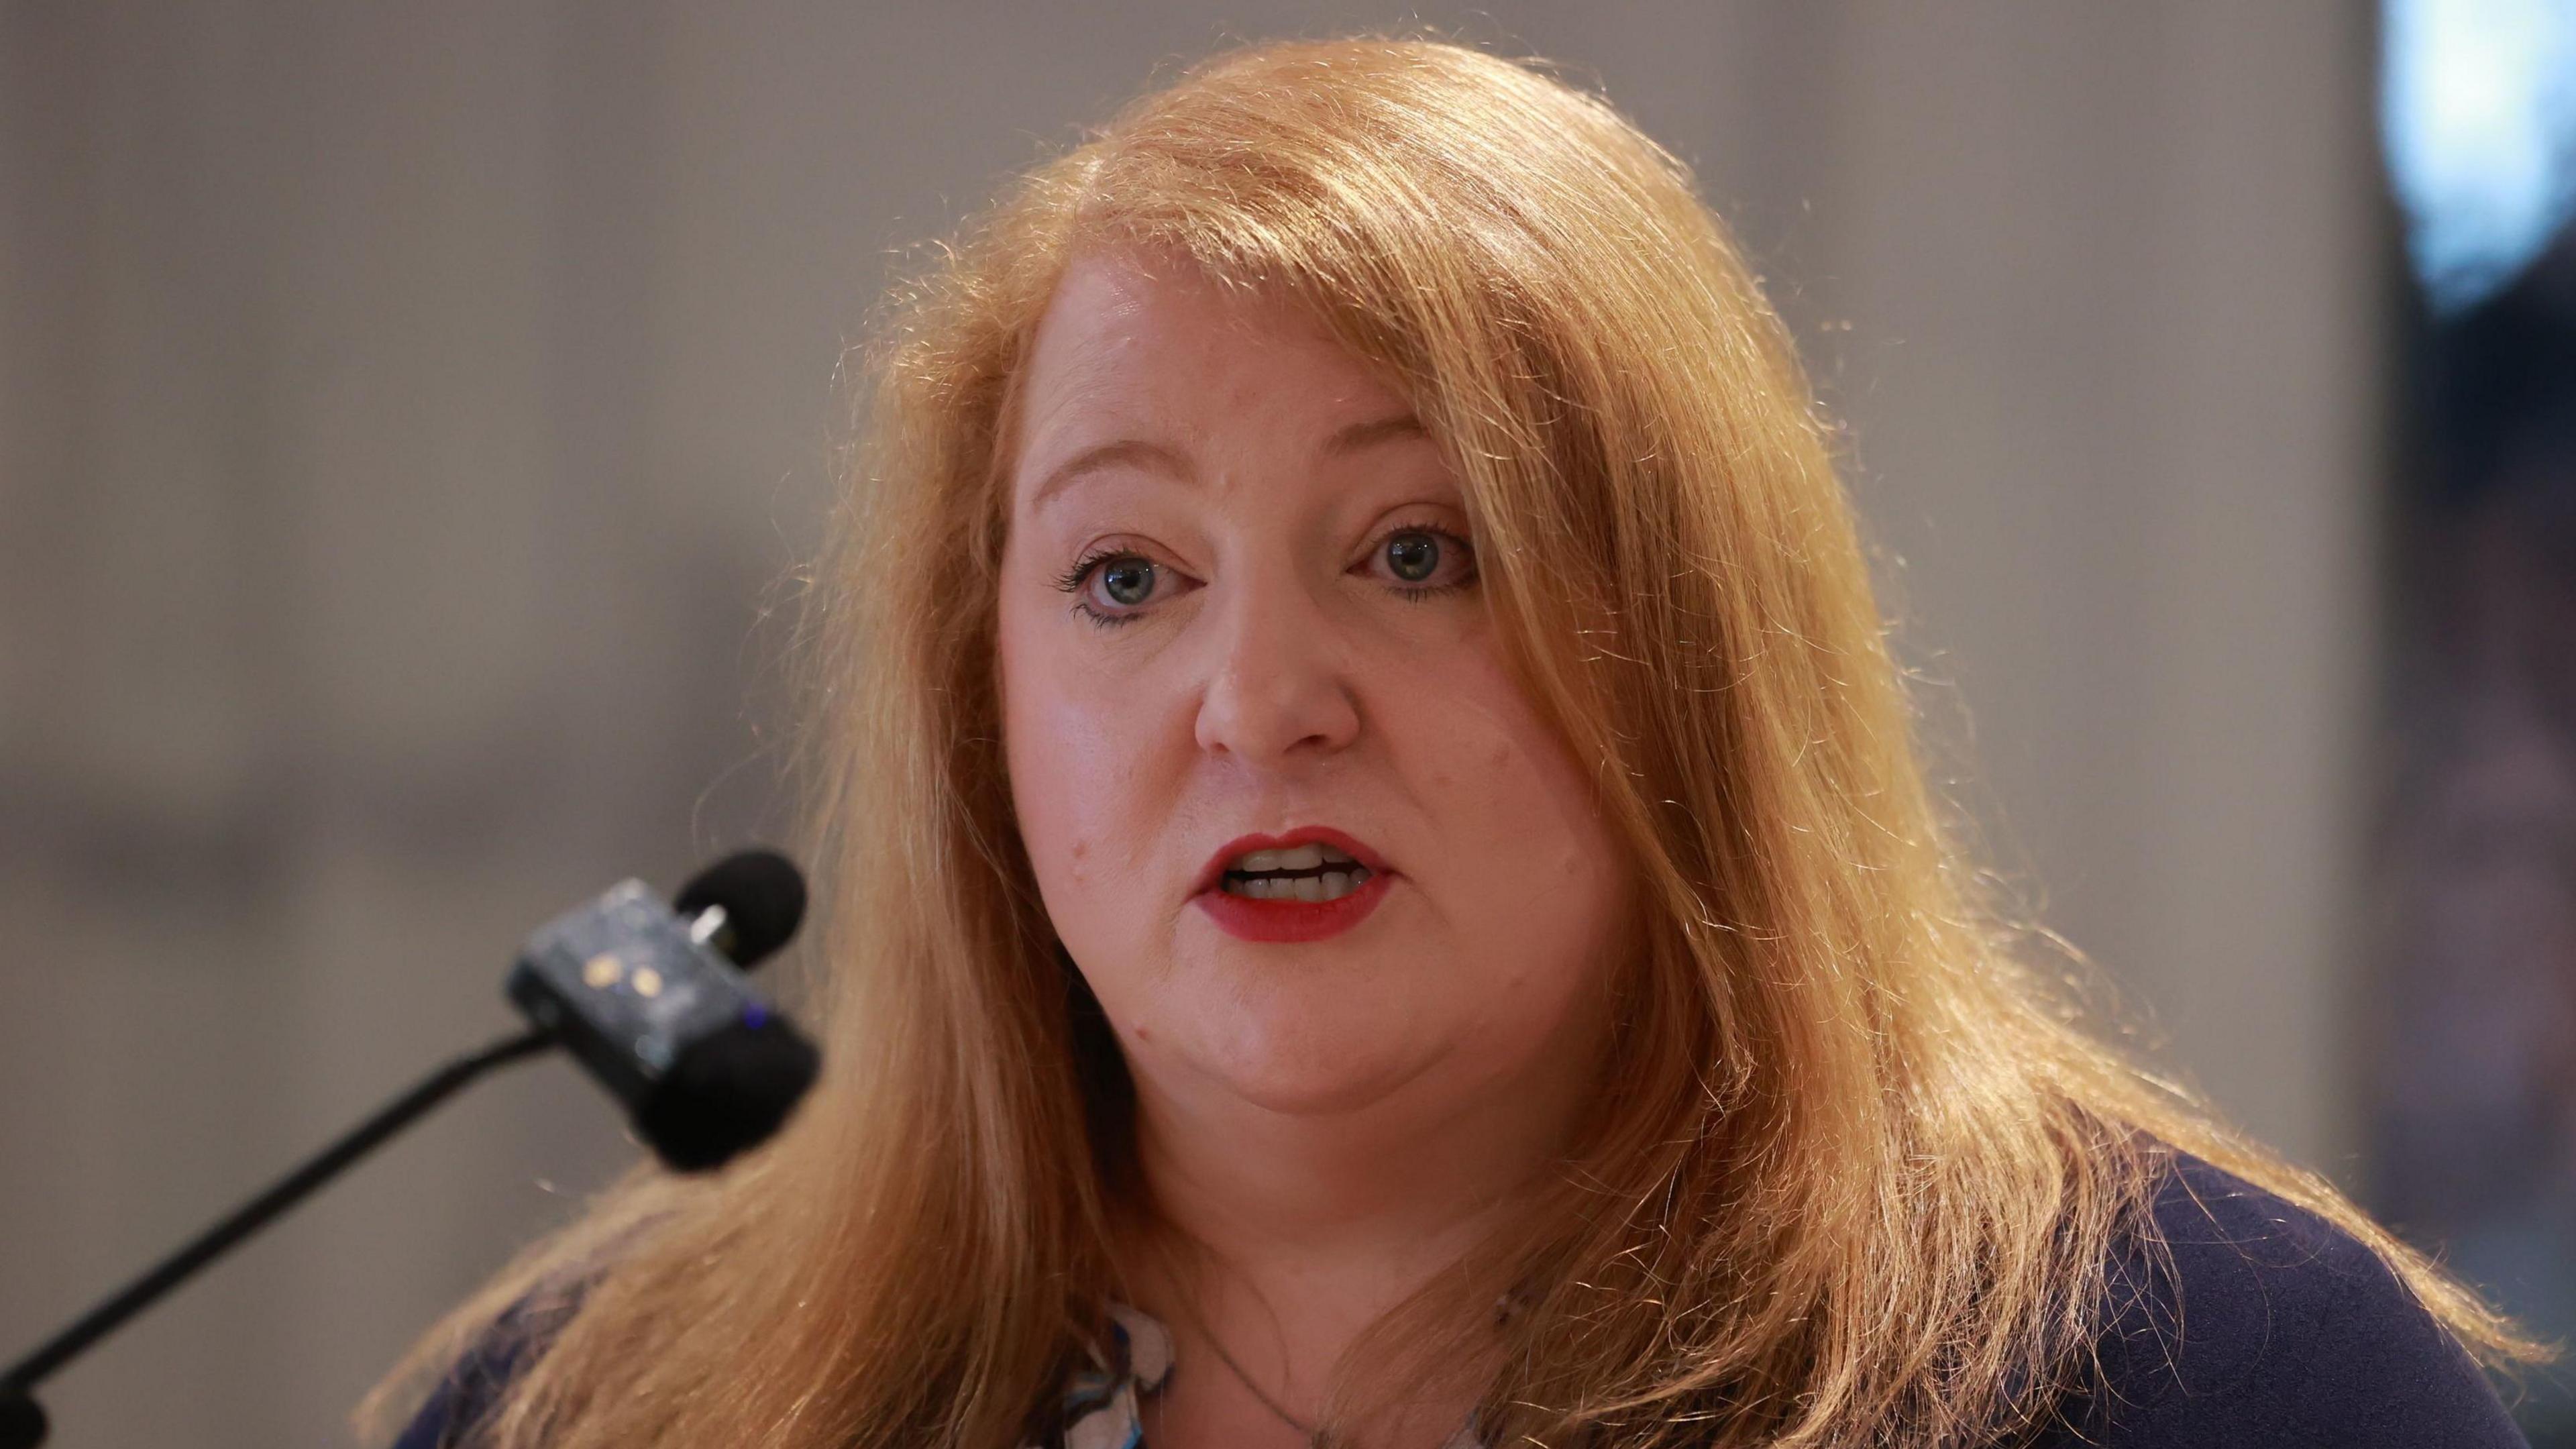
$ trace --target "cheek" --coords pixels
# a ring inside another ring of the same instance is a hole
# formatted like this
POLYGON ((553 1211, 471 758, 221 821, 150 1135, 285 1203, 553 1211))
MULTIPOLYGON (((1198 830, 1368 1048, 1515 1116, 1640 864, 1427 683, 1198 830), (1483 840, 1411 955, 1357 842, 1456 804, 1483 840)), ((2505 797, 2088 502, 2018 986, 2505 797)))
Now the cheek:
POLYGON ((1624 857, 1597 806, 1594 785, 1497 661, 1483 660, 1433 689, 1407 691, 1389 732, 1407 744, 1443 848, 1425 865, 1433 904, 1473 955, 1487 965, 1477 976, 1510 994, 1496 1008, 1545 1011, 1599 980, 1623 931, 1620 916, 1629 898, 1624 857))
POLYGON ((1152 732, 1141 690, 1077 662, 1086 656, 1062 646, 1062 621, 1048 614, 1048 600, 1013 599, 1007 592, 1002 605, 997 657, 1007 767, 1020 834, 1052 918, 1075 949, 1103 923, 1117 918, 1106 899, 1146 864, 1141 851, 1159 834, 1141 757, 1152 732))
POLYGON ((1082 796, 1098 779, 1092 764, 1100 743, 1091 705, 1077 692, 1079 681, 1065 678, 1057 666, 1058 652, 1044 648, 1045 620, 1029 618, 1033 605, 1007 597, 1002 602, 997 666, 1002 707, 1006 767, 1023 842, 1042 880, 1071 873, 1078 880, 1092 852, 1087 823, 1098 807, 1082 796))

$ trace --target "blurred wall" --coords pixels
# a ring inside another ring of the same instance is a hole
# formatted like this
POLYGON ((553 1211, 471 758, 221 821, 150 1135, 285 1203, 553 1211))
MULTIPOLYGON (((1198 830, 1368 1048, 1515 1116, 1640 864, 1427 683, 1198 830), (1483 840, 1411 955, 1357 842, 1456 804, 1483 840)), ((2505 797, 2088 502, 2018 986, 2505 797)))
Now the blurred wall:
MULTIPOLYGON (((2259 1131, 2348 1179, 2350 897, 2373 634, 2379 259, 2363 9, 2330 3, 2048 7, 2001 4, 1324 5, 318 4, 238 0, 189 6, 16 3, 0 9, 0 920, 0 1354, 11 1355, 438 1059, 508 1024, 497 979, 527 927, 623 873, 671 883, 694 857, 782 823, 768 771, 780 578, 813 544, 840 403, 832 372, 900 246, 941 232, 1006 174, 1220 40, 1428 19, 1572 66, 1691 162, 1759 259, 1854 436, 1855 480, 1956 791, 1976 806, 2007 872, 2041 890, 2047 921, 2104 962, 2184 1070, 2259 1131)), ((54 1383, 60 1446, 335 1443, 345 1407, 432 1315, 629 1158, 610 1110, 567 1069, 547 1063, 481 1089, 54 1383)))

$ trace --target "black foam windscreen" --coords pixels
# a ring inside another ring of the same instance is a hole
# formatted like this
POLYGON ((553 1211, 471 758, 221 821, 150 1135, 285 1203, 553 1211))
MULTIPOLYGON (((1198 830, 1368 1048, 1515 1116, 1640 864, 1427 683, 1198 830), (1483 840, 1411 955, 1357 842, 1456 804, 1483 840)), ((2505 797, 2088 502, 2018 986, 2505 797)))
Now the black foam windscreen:
POLYGON ((633 1117, 639 1133, 666 1163, 682 1172, 708 1171, 768 1139, 785 1120, 820 1071, 818 1050, 779 1017, 760 1014, 719 1029, 691 1043, 637 1107, 633 1117))
POLYGON ((702 870, 675 895, 673 906, 683 918, 694 918, 711 907, 723 907, 726 923, 712 941, 737 966, 747 970, 774 953, 796 934, 807 906, 807 893, 802 875, 792 861, 772 850, 754 847, 731 854, 702 870))

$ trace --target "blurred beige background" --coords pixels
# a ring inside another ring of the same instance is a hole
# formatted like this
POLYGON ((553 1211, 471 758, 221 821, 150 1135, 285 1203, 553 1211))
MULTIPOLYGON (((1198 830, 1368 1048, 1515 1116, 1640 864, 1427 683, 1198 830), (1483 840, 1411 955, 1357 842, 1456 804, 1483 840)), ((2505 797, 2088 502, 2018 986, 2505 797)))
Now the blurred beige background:
MULTIPOLYGON (((508 1024, 499 979, 524 930, 624 873, 672 884, 695 858, 782 824, 769 764, 784 574, 814 543, 841 406, 833 374, 899 247, 940 233, 1006 174, 1222 40, 1427 19, 1468 37, 1565 61, 1691 162, 1758 258, 1855 438, 1855 481, 1953 779, 2053 925, 2106 964, 2181 1069, 2262 1134, 2353 1180, 2358 887, 2376 615, 2387 231, 2374 169, 2368 8, 2344 4, 1682 3, 903 5, 20 3, 0 7, 0 920, 0 1358, 35 1339, 434 1063, 508 1024)), ((339 1443, 344 1409, 430 1317, 631 1156, 603 1099, 552 1062, 482 1088, 53 1382, 60 1447, 339 1443)))

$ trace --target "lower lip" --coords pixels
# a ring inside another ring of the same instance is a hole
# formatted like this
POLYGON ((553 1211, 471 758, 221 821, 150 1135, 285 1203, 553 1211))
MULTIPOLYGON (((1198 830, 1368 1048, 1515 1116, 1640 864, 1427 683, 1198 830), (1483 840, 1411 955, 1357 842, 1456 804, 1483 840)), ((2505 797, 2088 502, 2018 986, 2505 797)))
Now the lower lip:
POLYGON ((1193 898, 1220 929, 1240 940, 1269 943, 1308 942, 1328 938, 1355 927, 1375 909, 1385 895, 1393 875, 1382 870, 1351 892, 1334 900, 1310 902, 1293 899, 1258 899, 1230 894, 1216 886, 1193 898))

